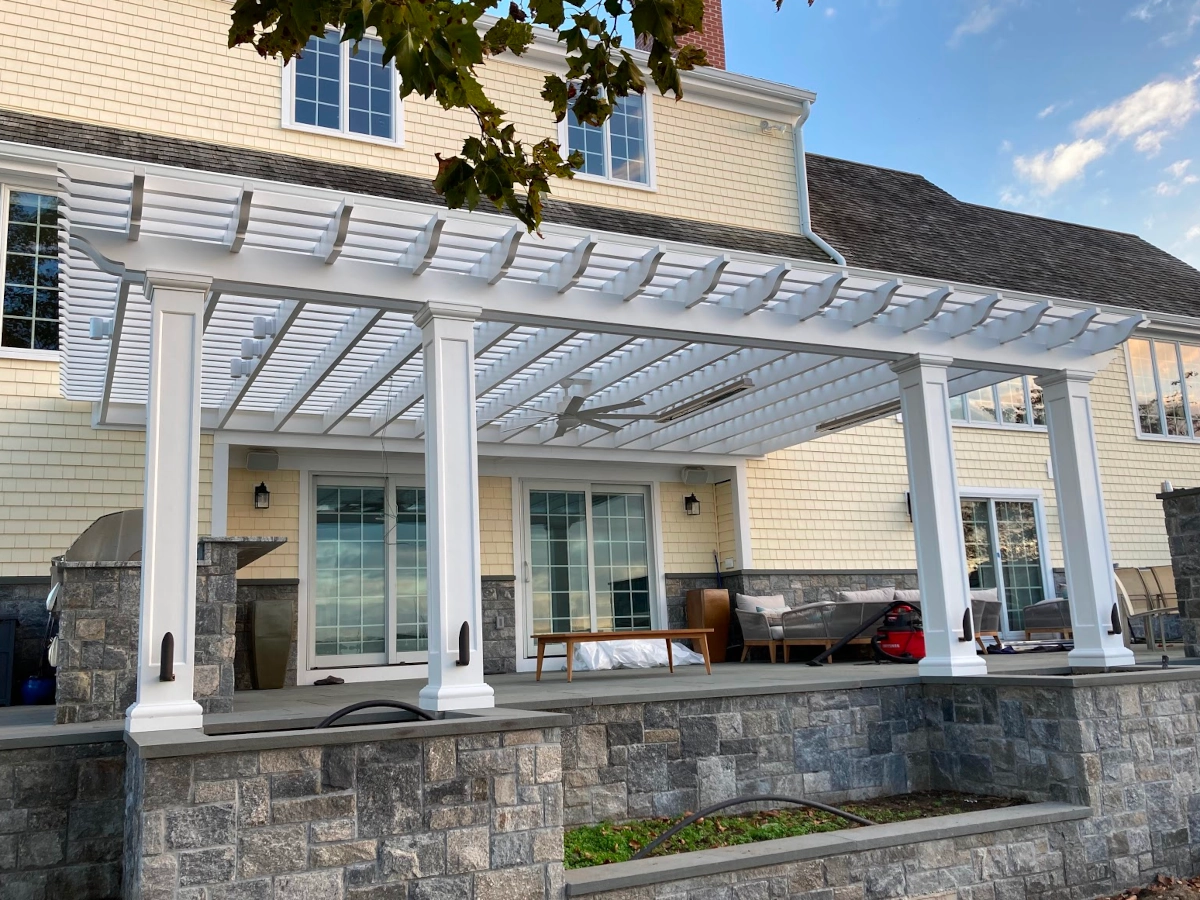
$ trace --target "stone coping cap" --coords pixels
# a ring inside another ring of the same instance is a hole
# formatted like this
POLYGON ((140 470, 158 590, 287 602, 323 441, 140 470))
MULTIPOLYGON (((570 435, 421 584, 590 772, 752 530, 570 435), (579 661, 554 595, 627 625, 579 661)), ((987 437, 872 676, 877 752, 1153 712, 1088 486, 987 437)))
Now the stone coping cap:
POLYGON ((690 880, 729 872, 760 868, 857 852, 1090 818, 1093 812, 1089 807, 1062 803, 1046 802, 1007 808, 980 811, 760 842, 566 871, 565 880, 567 897, 578 897, 676 881, 690 880))
POLYGON ((10 726, 0 726, 0 751, 47 747, 120 742, 124 736, 124 723, 120 719, 87 723, 10 726))
MULTIPOLYGON (((568 716, 533 712, 515 709, 499 708, 487 712, 457 715, 441 720, 383 724, 368 724, 322 729, 273 730, 242 733, 209 735, 199 730, 178 730, 125 733, 125 742, 143 758, 166 758, 275 749, 339 745, 385 741, 418 739, 560 727, 571 724, 568 716)), ((247 722, 247 727, 253 727, 254 722, 247 722)))
POLYGON ((1172 499, 1200 495, 1200 487, 1194 487, 1192 488, 1183 488, 1177 489, 1167 492, 1162 492, 1155 495, 1157 499, 1161 500, 1172 499))
POLYGON ((1103 672, 1079 672, 1075 674, 1067 667, 1049 673, 1014 675, 999 674, 982 676, 925 676, 920 680, 926 684, 1005 687, 1070 688, 1107 687, 1137 684, 1183 681, 1200 679, 1200 665, 1182 663, 1174 659, 1168 669, 1155 666, 1138 666, 1103 672))

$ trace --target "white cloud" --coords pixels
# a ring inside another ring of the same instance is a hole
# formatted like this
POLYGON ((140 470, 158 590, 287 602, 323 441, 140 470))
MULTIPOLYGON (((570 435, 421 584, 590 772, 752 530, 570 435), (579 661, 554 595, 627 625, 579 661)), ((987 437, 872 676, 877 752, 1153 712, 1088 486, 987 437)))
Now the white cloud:
POLYGON ((1187 171, 1191 164, 1192 159, 1183 159, 1166 167, 1165 171, 1173 177, 1177 179, 1183 179, 1186 175, 1187 171))
POLYGON ((1045 194, 1053 193, 1065 184, 1082 176, 1087 166, 1106 153, 1106 145, 1098 139, 1086 139, 1058 145, 1053 151, 1044 151, 1033 156, 1017 156, 1014 160, 1014 168, 1019 177, 1037 187, 1045 194))
POLYGON ((1075 128, 1081 136, 1099 133, 1117 140, 1134 139, 1136 148, 1141 152, 1151 155, 1160 151, 1164 140, 1174 131, 1184 126, 1200 108, 1197 84, 1200 77, 1198 73, 1186 78, 1176 79, 1165 78, 1147 85, 1110 105, 1093 111, 1078 122, 1075 128))
POLYGON ((1185 234, 1184 241, 1189 242, 1200 239, 1200 223, 1190 228, 1185 234))
POLYGON ((951 47, 957 46, 964 38, 983 34, 989 31, 998 23, 1017 0, 973 0, 973 5, 965 18, 959 23, 948 42, 951 47))
POLYGON ((833 7, 827 6, 824 11, 825 17, 830 18, 836 16, 836 9, 833 7))
POLYGON ((1012 142, 1007 139, 1003 139, 998 149, 1001 154, 1008 154, 1012 152, 1014 148, 1012 142))
POLYGON ((1057 104, 1050 104, 1050 105, 1041 110, 1037 115, 1037 119, 1045 119, 1054 113, 1058 108, 1057 104))

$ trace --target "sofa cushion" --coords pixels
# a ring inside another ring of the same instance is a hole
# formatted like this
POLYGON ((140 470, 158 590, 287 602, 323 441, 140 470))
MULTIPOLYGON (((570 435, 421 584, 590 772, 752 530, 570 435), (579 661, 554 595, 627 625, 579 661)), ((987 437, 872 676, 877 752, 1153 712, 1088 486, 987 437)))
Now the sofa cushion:
POLYGON ((919 589, 914 589, 910 590, 894 590, 894 602, 902 602, 913 606, 920 607, 921 593, 919 589))
POLYGON ((760 609, 785 611, 788 607, 786 600, 782 594, 758 596, 739 594, 734 595, 737 608, 749 612, 756 612, 760 609))
POLYGON ((837 594, 837 603, 857 603, 890 604, 894 600, 895 589, 890 587, 870 590, 852 591, 842 591, 837 594))

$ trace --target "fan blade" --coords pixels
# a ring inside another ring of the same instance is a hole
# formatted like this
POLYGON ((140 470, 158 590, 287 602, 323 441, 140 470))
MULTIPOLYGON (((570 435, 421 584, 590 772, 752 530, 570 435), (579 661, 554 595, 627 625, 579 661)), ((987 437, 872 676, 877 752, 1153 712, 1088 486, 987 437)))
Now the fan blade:
POLYGON ((557 417, 553 415, 547 415, 543 416, 523 416, 505 420, 501 424, 501 432, 506 433, 517 430, 521 430, 544 422, 551 421, 557 417))
POLYGON ((645 406, 645 402, 639 399, 635 401, 592 408, 582 411, 586 414, 604 414, 626 409, 641 407, 645 406))
POLYGON ((585 402, 587 398, 580 396, 576 396, 571 398, 566 407, 561 411, 563 415, 573 416, 578 413, 585 402))
POLYGON ((589 426, 597 428, 609 433, 615 433, 620 431, 622 427, 600 420, 590 419, 586 422, 589 426))
POLYGON ((579 426, 575 423, 564 418, 559 421, 557 429, 553 437, 556 439, 562 437, 579 426))
POLYGON ((617 419, 626 421, 633 420, 657 420, 659 416, 650 414, 607 413, 591 414, 586 410, 579 416, 585 420, 598 419, 617 419))

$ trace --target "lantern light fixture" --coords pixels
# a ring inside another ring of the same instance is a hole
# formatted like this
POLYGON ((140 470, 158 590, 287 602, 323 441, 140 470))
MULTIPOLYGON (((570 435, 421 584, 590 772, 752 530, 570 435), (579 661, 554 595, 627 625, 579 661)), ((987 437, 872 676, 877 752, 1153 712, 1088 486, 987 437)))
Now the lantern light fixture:
POLYGON ((701 506, 700 502, 694 493, 686 497, 684 501, 685 507, 685 511, 688 516, 699 516, 701 511, 701 506))
POLYGON ((254 495, 254 508, 259 510, 268 509, 270 505, 270 493, 264 481, 255 488, 254 495))

